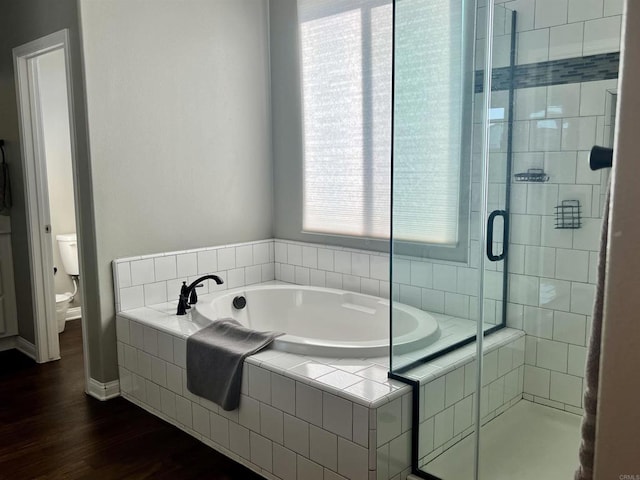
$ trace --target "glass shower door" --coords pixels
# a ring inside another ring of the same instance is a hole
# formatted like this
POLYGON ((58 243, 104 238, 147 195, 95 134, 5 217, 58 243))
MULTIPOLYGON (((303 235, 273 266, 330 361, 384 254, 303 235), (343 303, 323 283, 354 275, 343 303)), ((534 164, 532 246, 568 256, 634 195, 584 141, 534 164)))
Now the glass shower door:
POLYGON ((476 340, 479 334, 482 350, 482 337, 505 326, 506 312, 508 209, 513 96, 509 81, 513 60, 513 18, 510 11, 500 6, 489 16, 486 8, 467 1, 397 0, 394 5, 394 87, 392 231, 392 325, 391 375, 414 386, 412 462, 418 475, 428 478, 473 478, 479 398, 488 395, 488 386, 476 389, 476 340), (441 455, 462 442, 469 445, 464 461, 440 462, 441 455), (498 75, 500 89, 487 96, 484 61, 490 57, 493 76, 498 75), (408 304, 421 310, 419 334, 415 336, 402 306, 408 304), (487 30, 493 41, 487 43, 487 30), (491 17, 492 28, 485 27, 491 17), (484 56, 488 44, 490 53, 484 56))

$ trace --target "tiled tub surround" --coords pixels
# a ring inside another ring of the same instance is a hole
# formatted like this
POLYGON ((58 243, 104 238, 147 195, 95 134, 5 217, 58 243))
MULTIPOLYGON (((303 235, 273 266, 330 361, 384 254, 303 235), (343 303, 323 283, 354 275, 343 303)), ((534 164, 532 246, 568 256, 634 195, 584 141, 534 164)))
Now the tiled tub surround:
MULTIPOLYGON (((309 480, 320 479, 399 479, 410 472, 411 386, 387 379, 388 359, 338 359, 297 355, 268 350, 248 358, 245 362, 240 409, 227 413, 213 403, 189 393, 186 387, 186 337, 198 328, 187 316, 179 318, 172 313, 176 303, 166 303, 119 312, 117 318, 118 357, 122 396, 192 435, 210 446, 268 478, 309 480)), ((470 431, 474 348, 467 346, 415 371, 414 376, 422 381, 424 405, 420 404, 422 451, 430 459, 454 444, 470 431)), ((521 397, 524 340, 522 332, 506 329, 487 338, 486 371, 487 380, 481 394, 487 401, 485 420, 492 418, 521 397)))

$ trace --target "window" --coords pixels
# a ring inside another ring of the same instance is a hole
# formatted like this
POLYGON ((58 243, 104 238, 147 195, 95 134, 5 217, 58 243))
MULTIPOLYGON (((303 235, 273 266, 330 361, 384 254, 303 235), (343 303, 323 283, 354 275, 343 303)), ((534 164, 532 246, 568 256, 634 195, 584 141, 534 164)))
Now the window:
MULTIPOLYGON (((310 232, 388 239, 390 234, 391 150, 392 5, 390 0, 298 0, 303 100, 304 146, 303 231, 310 232)), ((465 242, 468 226, 461 228, 461 219, 468 223, 461 194, 463 143, 463 71, 462 4, 449 0, 402 0, 396 8, 396 70, 394 172, 394 239, 415 243, 453 247, 465 242)))

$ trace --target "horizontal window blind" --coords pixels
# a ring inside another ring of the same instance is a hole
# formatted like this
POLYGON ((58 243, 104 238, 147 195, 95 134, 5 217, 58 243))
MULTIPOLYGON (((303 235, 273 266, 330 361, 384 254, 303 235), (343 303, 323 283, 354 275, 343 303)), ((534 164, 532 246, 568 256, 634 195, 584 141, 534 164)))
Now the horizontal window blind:
MULTIPOLYGON (((303 100, 304 144, 303 230, 311 232, 381 238, 389 238, 391 179, 391 128, 392 6, 390 0, 298 0, 303 100)), ((396 51, 396 122, 394 188, 394 239, 446 245, 457 243, 460 179, 460 118, 459 111, 461 99, 460 60, 460 39, 451 38, 452 30, 457 27, 447 0, 402 0, 397 10, 404 12, 396 24, 398 47, 396 51), (437 26, 433 33, 424 29, 437 26)))

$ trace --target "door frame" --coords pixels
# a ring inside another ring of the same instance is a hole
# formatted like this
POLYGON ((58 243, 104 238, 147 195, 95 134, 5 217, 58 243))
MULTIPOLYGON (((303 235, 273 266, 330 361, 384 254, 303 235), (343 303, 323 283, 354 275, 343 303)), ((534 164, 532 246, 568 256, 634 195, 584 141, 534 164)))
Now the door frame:
MULTIPOLYGON (((33 59, 56 50, 63 50, 65 63, 71 155, 75 211, 79 210, 76 135, 69 34, 68 29, 64 29, 20 46, 13 49, 17 101, 18 105, 19 127, 22 152, 21 158, 24 177, 25 202, 27 222, 27 230, 33 309, 36 361, 40 363, 60 359, 58 332, 55 323, 51 319, 55 318, 55 295, 53 271, 53 247, 50 230, 45 232, 45 225, 50 225, 46 178, 46 167, 43 140, 41 128, 42 124, 37 87, 37 77, 34 73, 33 59)), ((89 374, 87 332, 84 315, 81 317, 82 327, 85 386, 88 386, 89 374)), ((79 289, 82 303, 85 298, 83 283, 79 281, 79 289)), ((76 231, 79 235, 78 217, 76 214, 76 231)))

